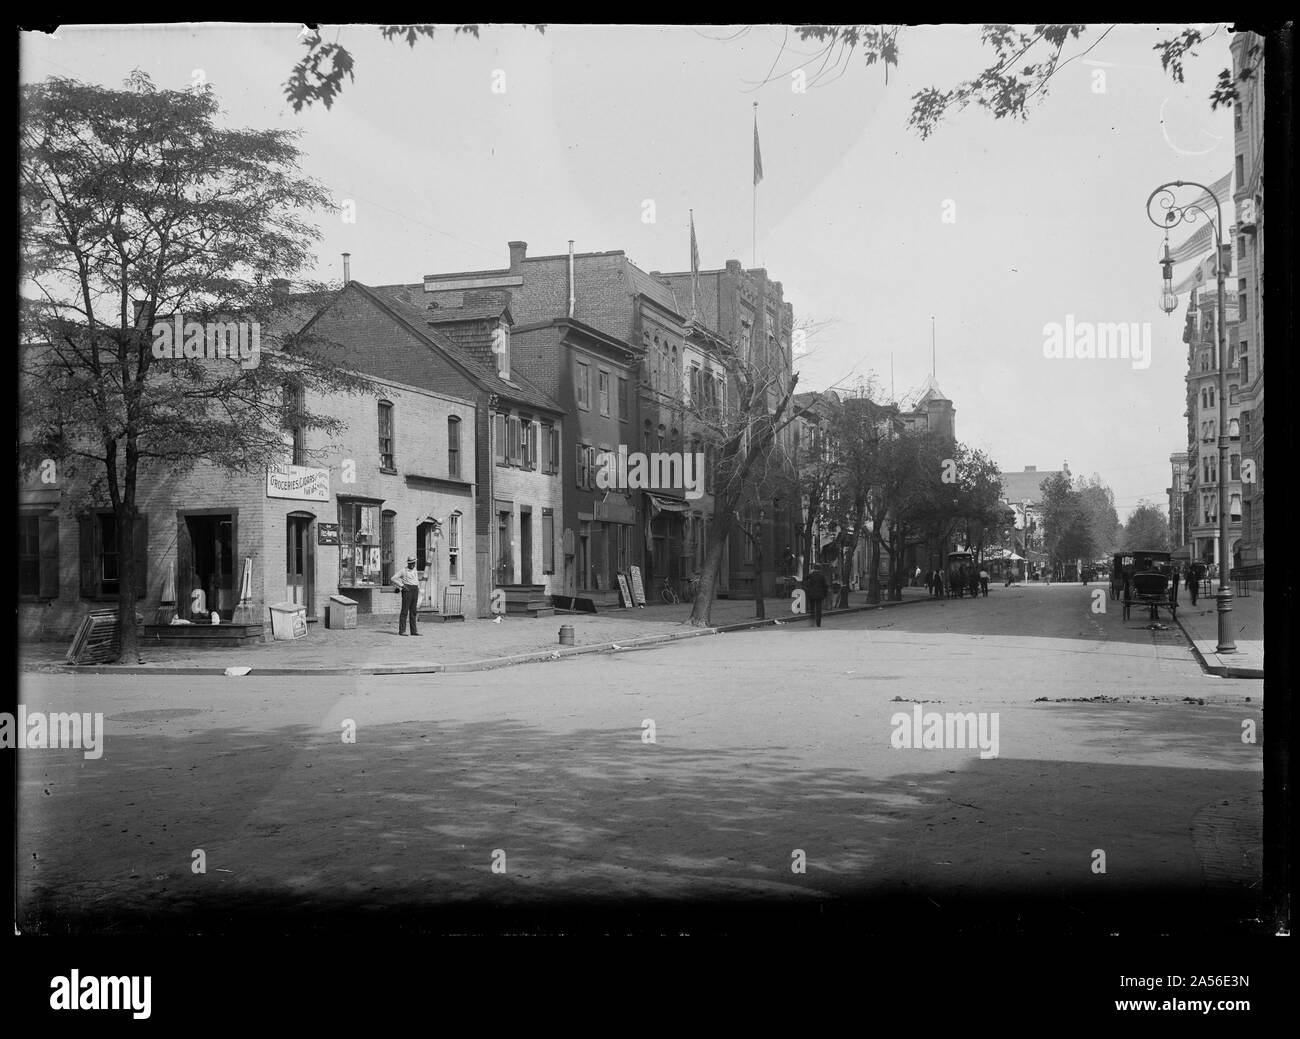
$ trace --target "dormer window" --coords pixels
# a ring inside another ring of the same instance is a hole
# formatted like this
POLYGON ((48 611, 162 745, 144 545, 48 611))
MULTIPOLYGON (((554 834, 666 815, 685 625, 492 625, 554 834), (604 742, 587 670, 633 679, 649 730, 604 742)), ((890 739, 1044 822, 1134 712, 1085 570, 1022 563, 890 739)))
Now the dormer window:
POLYGON ((496 358, 497 373, 504 379, 509 380, 511 368, 510 363, 510 337, 508 325, 503 320, 493 331, 492 350, 496 358))

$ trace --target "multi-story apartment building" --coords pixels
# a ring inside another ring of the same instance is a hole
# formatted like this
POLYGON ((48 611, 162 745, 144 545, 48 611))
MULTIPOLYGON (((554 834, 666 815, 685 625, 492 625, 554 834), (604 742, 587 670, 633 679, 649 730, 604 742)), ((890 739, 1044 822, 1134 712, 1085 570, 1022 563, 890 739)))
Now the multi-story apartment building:
MULTIPOLYGON (((1229 511, 1229 566, 1239 556, 1242 514, 1240 388, 1238 329, 1238 300, 1230 293, 1225 293, 1227 362, 1229 395, 1227 410, 1230 444, 1229 471, 1219 471, 1219 377, 1216 341, 1218 298, 1214 256, 1202 261, 1202 286, 1191 290, 1183 339, 1188 344, 1187 405, 1187 479, 1191 510, 1188 519, 1188 542, 1191 560, 1207 565, 1220 563, 1218 535, 1220 504, 1229 511)), ((1225 257, 1232 251, 1223 249, 1225 257)))
POLYGON ((1234 33, 1231 45, 1233 76, 1239 95, 1234 111, 1236 238, 1235 242, 1238 356, 1238 377, 1241 432, 1240 451, 1244 472, 1241 487, 1241 551, 1234 565, 1261 567, 1264 561, 1264 333, 1263 307, 1264 249, 1264 39, 1249 31, 1234 33))
MULTIPOLYGON (((793 370, 793 306, 785 301, 783 283, 770 278, 765 268, 747 269, 737 260, 729 260, 719 269, 652 274, 673 292, 680 313, 687 315, 686 396, 699 393, 710 399, 739 404, 741 389, 734 372, 728 379, 723 357, 727 352, 742 359, 748 381, 765 384, 765 398, 757 404, 772 414, 790 384, 793 370)), ((781 563, 799 517, 799 504, 789 491, 793 470, 793 427, 787 423, 777 434, 771 453, 751 474, 740 510, 738 537, 730 537, 719 578, 719 594, 751 596, 761 579, 764 595, 773 593, 781 577, 781 563)), ((703 562, 703 532, 712 505, 706 501, 693 509, 694 531, 694 566, 703 562)))
POLYGON ((1171 468, 1171 482, 1167 490, 1168 514, 1171 548, 1176 552, 1188 544, 1188 489, 1187 485, 1188 469, 1187 455, 1185 451, 1173 452, 1169 457, 1171 468))

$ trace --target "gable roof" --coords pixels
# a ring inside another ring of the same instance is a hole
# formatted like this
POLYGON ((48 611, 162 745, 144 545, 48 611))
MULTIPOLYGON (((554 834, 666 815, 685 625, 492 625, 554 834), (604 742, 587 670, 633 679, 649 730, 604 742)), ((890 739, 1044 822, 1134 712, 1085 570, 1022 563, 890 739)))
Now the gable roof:
POLYGON ((485 391, 517 403, 561 414, 562 408, 521 374, 513 370, 508 381, 497 372, 470 356, 429 325, 428 312, 403 301, 400 293, 392 295, 381 292, 354 280, 348 286, 369 300, 431 348, 439 352, 485 391))

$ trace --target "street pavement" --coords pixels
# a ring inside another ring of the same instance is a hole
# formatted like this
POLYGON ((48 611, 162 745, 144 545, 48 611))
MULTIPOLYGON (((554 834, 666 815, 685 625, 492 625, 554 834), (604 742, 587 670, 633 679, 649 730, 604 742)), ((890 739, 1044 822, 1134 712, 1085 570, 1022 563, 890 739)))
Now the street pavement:
MULTIPOLYGON (((395 614, 385 626, 333 630, 310 624, 306 638, 233 648, 177 647, 141 642, 142 667, 144 673, 192 670, 220 674, 228 667, 249 667, 255 672, 331 671, 370 672, 395 669, 438 670, 454 666, 473 669, 494 667, 524 659, 544 658, 562 650, 558 635, 562 626, 573 627, 575 648, 593 648, 699 635, 703 630, 689 626, 692 605, 653 603, 639 609, 602 609, 596 614, 558 612, 546 617, 505 616, 497 620, 470 618, 458 623, 422 623, 419 637, 399 636, 395 614)), ((65 663, 68 642, 27 643, 20 647, 21 670, 74 669, 65 663)), ((756 620, 756 603, 751 599, 715 600, 708 620, 713 628, 747 624, 756 620)), ((807 624, 809 619, 793 617, 791 599, 766 598, 764 605, 766 618, 807 624)), ((125 663, 112 665, 75 667, 84 673, 125 671, 125 663)), ((904 588, 903 603, 927 599, 924 588, 904 588)), ((850 609, 866 609, 866 592, 852 592, 849 602, 850 609)))
POLYGON ((976 920, 981 927, 1121 931, 1229 928, 1252 916, 1261 875, 1262 681, 1205 675, 1179 629, 1094 608, 1093 585, 993 587, 987 599, 932 601, 828 617, 820 630, 804 622, 490 671, 434 674, 209 677, 20 673, 20 701, 30 711, 103 712, 107 723, 102 758, 65 748, 19 752, 18 924, 21 930, 54 933, 303 931, 367 925, 413 930, 496 929, 533 914, 582 912, 629 921, 665 905, 817 913, 851 904, 876 926, 920 930, 976 920), (911 748, 892 745, 917 704, 922 712, 975 713, 997 731, 996 757, 972 747, 911 748))

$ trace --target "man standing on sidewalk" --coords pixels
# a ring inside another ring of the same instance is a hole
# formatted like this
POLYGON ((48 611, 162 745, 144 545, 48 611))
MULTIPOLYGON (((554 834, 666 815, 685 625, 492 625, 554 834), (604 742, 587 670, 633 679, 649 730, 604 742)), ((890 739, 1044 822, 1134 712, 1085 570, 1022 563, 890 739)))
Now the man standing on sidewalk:
POLYGON ((1180 576, 1179 570, 1176 566, 1172 568, 1171 583, 1171 601, 1173 605, 1177 605, 1178 601, 1178 591, 1180 576))
POLYGON ((416 557, 412 556, 407 559, 405 569, 394 576, 393 582, 401 594, 401 609, 399 617, 399 635, 405 636, 408 616, 410 624, 410 635, 419 636, 416 623, 419 588, 419 582, 416 557))
POLYGON ((827 582, 820 566, 813 566, 805 578, 803 584, 810 611, 816 627, 821 628, 823 603, 827 592, 827 582))

